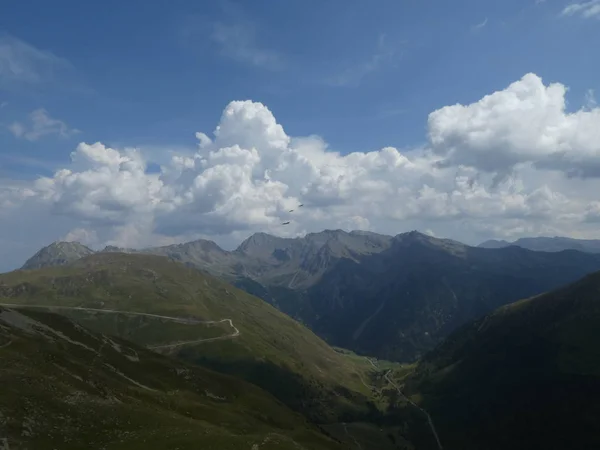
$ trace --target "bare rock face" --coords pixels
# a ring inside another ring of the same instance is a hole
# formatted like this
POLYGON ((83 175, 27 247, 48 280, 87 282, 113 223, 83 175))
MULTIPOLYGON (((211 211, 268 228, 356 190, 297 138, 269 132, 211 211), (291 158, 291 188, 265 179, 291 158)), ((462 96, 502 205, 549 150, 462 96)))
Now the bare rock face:
POLYGON ((95 253, 93 250, 77 242, 55 242, 41 249, 27 261, 22 268, 27 270, 53 266, 61 266, 66 265, 91 254, 95 253))

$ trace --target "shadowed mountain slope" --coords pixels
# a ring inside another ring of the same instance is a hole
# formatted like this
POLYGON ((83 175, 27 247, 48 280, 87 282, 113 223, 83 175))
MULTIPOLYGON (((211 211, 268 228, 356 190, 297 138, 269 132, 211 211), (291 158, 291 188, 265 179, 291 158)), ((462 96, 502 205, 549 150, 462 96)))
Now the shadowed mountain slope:
POLYGON ((600 448, 600 328, 600 273, 594 273, 575 283, 552 292, 505 306, 486 316, 459 329, 423 359, 416 374, 407 381, 407 392, 417 393, 422 405, 432 416, 446 449, 524 449, 539 448, 554 450, 570 448, 591 449, 600 448))

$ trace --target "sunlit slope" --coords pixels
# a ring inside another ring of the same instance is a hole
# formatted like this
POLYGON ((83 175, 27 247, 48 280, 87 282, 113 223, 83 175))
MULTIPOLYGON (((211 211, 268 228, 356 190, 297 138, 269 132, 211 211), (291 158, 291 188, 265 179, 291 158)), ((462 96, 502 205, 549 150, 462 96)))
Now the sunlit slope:
POLYGON ((95 448, 108 450, 127 449, 276 449, 341 449, 346 448, 326 436, 265 391, 253 385, 234 378, 170 359, 119 339, 91 332, 62 316, 33 310, 0 308, 0 441, 1 448, 38 450, 95 448))
MULTIPOLYGON (((359 373, 368 370, 367 365, 350 359, 337 353, 310 331, 263 301, 214 278, 163 257, 136 254, 100 253, 79 260, 67 266, 14 272, 0 276, 0 297, 4 303, 88 308, 126 312, 146 313, 204 321, 221 321, 227 318, 239 333, 237 337, 168 349, 168 353, 176 353, 190 361, 243 377, 267 389, 287 404, 318 421, 335 421, 339 416, 358 417, 368 412, 369 390, 361 383, 359 373)), ((129 326, 119 326, 115 321, 132 322, 153 319, 97 313, 81 311, 69 311, 72 316, 85 316, 85 324, 99 331, 115 333, 132 338, 129 326)), ((138 329, 133 339, 144 345, 168 344, 192 339, 189 326, 172 323, 167 325, 175 329, 174 335, 165 335, 155 323, 149 323, 147 331, 138 329)), ((232 333, 233 328, 222 322, 217 328, 197 325, 198 339, 232 333)))
POLYGON ((417 373, 407 387, 432 415, 446 449, 556 449, 600 449, 600 309, 600 273, 595 273, 567 287, 506 306, 479 320, 463 327, 449 337, 420 363, 417 373))

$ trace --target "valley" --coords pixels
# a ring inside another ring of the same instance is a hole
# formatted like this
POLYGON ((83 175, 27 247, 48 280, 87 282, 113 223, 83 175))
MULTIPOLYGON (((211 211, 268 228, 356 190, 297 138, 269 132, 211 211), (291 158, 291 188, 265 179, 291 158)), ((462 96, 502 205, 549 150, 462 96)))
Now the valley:
MULTIPOLYGON (((600 416, 589 400, 600 397, 597 365, 599 272, 591 275, 599 261, 595 255, 573 251, 546 253, 511 247, 495 250, 479 249, 414 233, 389 239, 375 238, 386 248, 337 258, 317 267, 323 272, 310 281, 298 268, 285 283, 281 267, 271 287, 245 277, 241 283, 272 296, 268 302, 239 289, 240 278, 217 277, 171 255, 155 255, 148 251, 94 252, 67 262, 63 252, 57 265, 47 253, 44 267, 0 274, 0 358, 25 357, 12 371, 17 378, 28 371, 25 360, 37 366, 44 353, 61 354, 68 346, 68 362, 55 363, 43 377, 89 380, 78 372, 85 369, 112 382, 127 415, 133 413, 128 398, 144 410, 150 407, 130 392, 131 386, 148 396, 163 396, 172 381, 158 380, 153 366, 139 375, 131 367, 149 359, 229 378, 269 398, 298 420, 299 431, 280 430, 271 412, 258 413, 266 429, 263 435, 235 428, 220 431, 203 418, 200 427, 212 444, 244 448, 306 448, 406 450, 524 449, 543 443, 545 448, 559 450, 570 439, 584 447, 596 438, 589 425, 600 416), (310 329, 272 306, 280 299, 279 307, 295 305, 297 315, 320 311, 310 329), (49 348, 38 356, 22 343, 32 339, 49 348), (554 423, 555 435, 546 438, 543 423, 554 423), (293 280, 306 286, 297 291, 283 286, 293 280), (355 344, 331 347, 319 334, 331 341, 355 344), (335 337, 336 326, 346 338, 335 337), (102 361, 118 356, 118 363, 102 361), (412 347, 400 346, 397 342, 410 342, 412 347), (419 342, 419 332, 429 337, 419 342), (568 423, 568 433, 559 430, 568 423)), ((29 419, 12 409, 11 448, 44 448, 42 442, 57 442, 53 434, 39 441, 18 436, 29 419)), ((107 448, 120 448, 115 439, 134 447, 153 434, 139 425, 118 427, 125 435, 106 442, 107 448)), ((51 390, 45 400, 40 390, 35 408, 61 408, 63 395, 51 390)), ((163 403, 150 422, 173 416, 172 403, 163 403)), ((217 402, 224 396, 215 389, 204 395, 217 402)), ((1 405, 22 405, 22 401, 10 396, 1 405)), ((47 423, 35 417, 35 429, 46 430, 47 423)), ((93 424, 80 423, 77 429, 89 429, 94 437, 93 424)), ((96 405, 93 391, 82 402, 96 405)), ((323 245, 333 246, 331 232, 323 245)), ((69 382, 63 392, 75 392, 69 382)), ((247 414, 240 404, 235 414, 247 414)), ((193 432, 189 442, 201 442, 193 432)), ((257 254, 248 243, 244 251, 257 254)), ((185 421, 201 420, 192 414, 185 421)), ((113 426, 107 418, 100 426, 113 426)))
MULTIPOLYGON (((95 332, 114 336, 194 365, 241 378, 260 387, 311 422, 324 427, 336 427, 335 423, 360 424, 361 430, 370 429, 383 440, 388 448, 410 448, 390 444, 390 434, 398 442, 411 442, 418 438, 420 419, 401 407, 396 411, 389 411, 390 402, 380 395, 374 396, 368 384, 372 369, 367 359, 337 352, 307 329, 262 301, 212 277, 163 257, 135 254, 106 253, 87 256, 69 265, 0 275, 0 295, 2 305, 22 311, 50 311, 67 317, 95 332), (405 425, 398 427, 399 417, 405 425)), ((375 449, 367 442, 362 447, 375 449)))
MULTIPOLYGON (((108 248, 95 254, 119 252, 164 256, 219 278, 264 300, 309 328, 331 345, 347 348, 364 355, 406 363, 415 361, 433 348, 458 327, 503 305, 562 286, 600 268, 600 254, 570 250, 555 252, 539 252, 515 246, 496 248, 471 247, 456 241, 436 238, 415 231, 391 236, 362 231, 327 230, 293 239, 276 237, 263 233, 253 234, 230 253, 209 240, 139 250, 108 248)), ((86 247, 72 243, 54 243, 29 259, 23 268, 59 265, 95 253, 86 247)), ((588 241, 570 240, 581 245, 588 241)))
POLYGON ((406 393, 420 397, 420 403, 432 415, 441 438, 447 448, 466 449, 527 449, 534 448, 557 449, 571 448, 592 449, 600 446, 600 435, 595 425, 600 419, 599 395, 600 391, 600 273, 595 273, 557 290, 507 305, 484 317, 466 325, 452 334, 438 347, 423 358, 414 372, 404 379, 406 393))

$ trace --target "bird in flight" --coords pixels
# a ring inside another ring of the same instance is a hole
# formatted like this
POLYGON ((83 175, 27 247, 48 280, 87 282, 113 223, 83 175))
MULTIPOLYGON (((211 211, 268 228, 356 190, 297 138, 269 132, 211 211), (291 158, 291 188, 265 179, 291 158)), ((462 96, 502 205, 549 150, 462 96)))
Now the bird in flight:
POLYGON ((288 220, 287 222, 283 222, 282 225, 289 225, 290 223, 288 220))
POLYGON ((305 205, 301 204, 300 203, 299 207, 303 207, 305 205))
POLYGON ((294 211, 294 209, 292 209, 288 211, 290 212, 290 213, 294 211))

